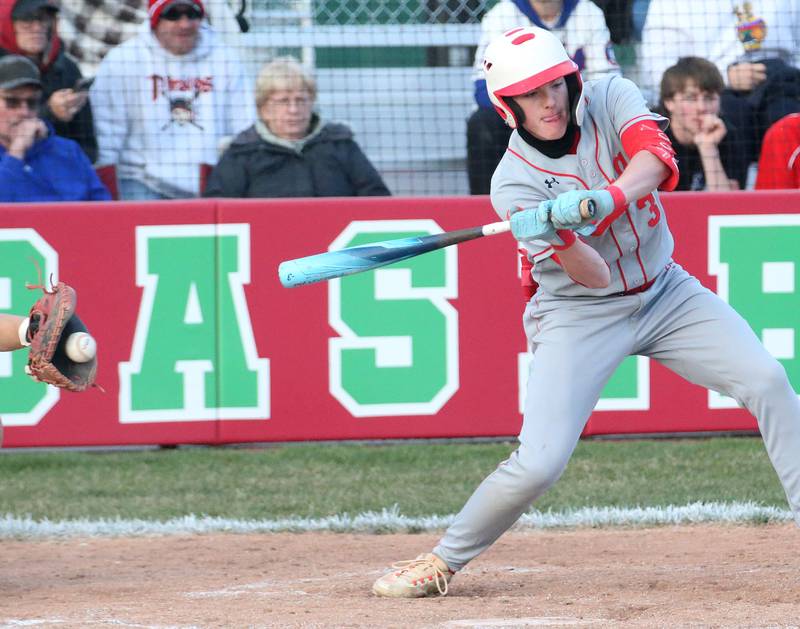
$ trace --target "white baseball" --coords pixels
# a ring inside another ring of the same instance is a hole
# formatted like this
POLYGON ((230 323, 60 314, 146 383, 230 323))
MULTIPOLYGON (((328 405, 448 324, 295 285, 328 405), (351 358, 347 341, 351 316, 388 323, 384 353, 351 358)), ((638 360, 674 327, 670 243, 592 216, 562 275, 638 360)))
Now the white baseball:
POLYGON ((87 362, 93 359, 96 354, 96 342, 92 336, 84 332, 75 332, 68 337, 65 346, 65 354, 73 361, 79 363, 87 362))

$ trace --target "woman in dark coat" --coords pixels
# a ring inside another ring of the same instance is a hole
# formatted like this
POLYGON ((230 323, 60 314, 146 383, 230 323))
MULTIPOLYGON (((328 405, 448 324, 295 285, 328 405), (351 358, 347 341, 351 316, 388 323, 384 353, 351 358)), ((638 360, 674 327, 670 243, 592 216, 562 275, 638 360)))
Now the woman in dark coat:
POLYGON ((254 124, 236 137, 211 173, 204 193, 206 197, 262 198, 269 197, 367 196, 383 196, 391 194, 379 174, 354 140, 351 130, 343 124, 323 123, 313 111, 316 94, 316 83, 293 58, 278 58, 262 68, 256 83, 256 103, 259 117, 254 124))
POLYGON ((88 103, 88 84, 80 85, 82 75, 76 63, 64 53, 61 41, 57 34, 56 19, 59 8, 52 0, 0 0, 0 56, 15 54, 26 56, 34 62, 40 70, 43 89, 43 99, 39 117, 51 122, 57 135, 74 140, 81 146, 91 162, 97 159, 97 146, 91 109, 88 103))

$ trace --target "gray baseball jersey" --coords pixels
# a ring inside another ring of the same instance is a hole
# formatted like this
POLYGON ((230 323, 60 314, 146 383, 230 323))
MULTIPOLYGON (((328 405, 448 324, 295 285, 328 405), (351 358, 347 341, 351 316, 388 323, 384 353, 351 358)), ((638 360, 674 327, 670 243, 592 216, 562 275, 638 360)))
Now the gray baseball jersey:
MULTIPOLYGON (((504 219, 520 209, 536 208, 542 200, 551 199, 568 190, 604 188, 618 177, 630 159, 623 148, 620 137, 629 127, 645 120, 654 120, 664 129, 667 120, 649 110, 637 87, 629 80, 619 77, 609 77, 585 85, 584 97, 587 102, 577 152, 555 159, 549 158, 525 142, 517 131, 513 132, 507 150, 492 178, 491 197, 495 210, 504 219)), ((669 262, 673 249, 673 241, 658 195, 655 191, 645 198, 632 202, 624 213, 602 236, 584 238, 585 242, 597 250, 611 269, 611 281, 608 287, 601 289, 589 289, 574 282, 551 257, 555 250, 546 241, 522 243, 534 265, 533 277, 550 294, 566 295, 607 295, 634 289, 652 280, 669 262)))

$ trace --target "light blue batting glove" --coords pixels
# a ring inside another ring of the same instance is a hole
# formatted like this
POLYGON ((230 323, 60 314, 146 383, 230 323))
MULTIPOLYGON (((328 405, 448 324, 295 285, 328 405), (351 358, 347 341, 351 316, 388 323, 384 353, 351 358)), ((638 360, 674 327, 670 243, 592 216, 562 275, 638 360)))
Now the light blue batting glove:
POLYGON ((545 200, 536 208, 524 210, 520 210, 510 216, 510 221, 512 234, 519 241, 543 240, 548 241, 555 235, 555 229, 549 220, 551 200, 545 200))
POLYGON ((561 194, 553 200, 553 204, 551 208, 551 222, 556 229, 579 229, 587 227, 592 222, 598 223, 614 211, 615 203, 611 193, 606 190, 573 190, 561 194), (595 215, 590 218, 582 218, 580 211, 580 203, 585 199, 591 199, 595 205, 595 215))
MULTIPOLYGON (((543 200, 536 209, 521 210, 511 216, 511 230, 518 241, 541 240, 547 242, 558 248, 565 248, 565 241, 557 231, 550 220, 552 204, 555 200, 543 200)), ((567 242, 574 242, 573 234, 567 234, 570 238, 567 242)))

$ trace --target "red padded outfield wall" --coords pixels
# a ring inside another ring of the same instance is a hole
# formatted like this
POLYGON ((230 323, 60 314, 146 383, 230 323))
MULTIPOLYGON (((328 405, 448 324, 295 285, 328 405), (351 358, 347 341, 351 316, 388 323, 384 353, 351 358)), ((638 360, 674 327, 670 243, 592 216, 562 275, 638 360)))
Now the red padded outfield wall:
MULTIPOLYGON (((516 246, 509 234, 486 238, 422 256, 376 272, 293 289, 282 288, 276 274, 279 261, 363 242, 466 227, 497 220, 485 197, 462 198, 287 200, 266 201, 198 200, 182 202, 2 206, 0 310, 23 314, 37 295, 24 286, 37 280, 33 257, 53 276, 74 285, 79 295, 78 311, 99 341, 99 389, 75 395, 32 382, 24 373, 25 352, 0 354, 0 414, 6 427, 4 447, 211 443, 516 435, 521 422, 520 407, 527 360, 521 322, 523 303, 517 275, 516 246)), ((800 389, 800 368, 796 348, 800 301, 794 273, 800 258, 800 192, 675 194, 663 197, 676 240, 675 259, 742 312, 800 389)), ((631 358, 615 373, 587 426, 586 434, 654 433, 756 430, 755 421, 729 400, 689 384, 652 361, 631 358)))

